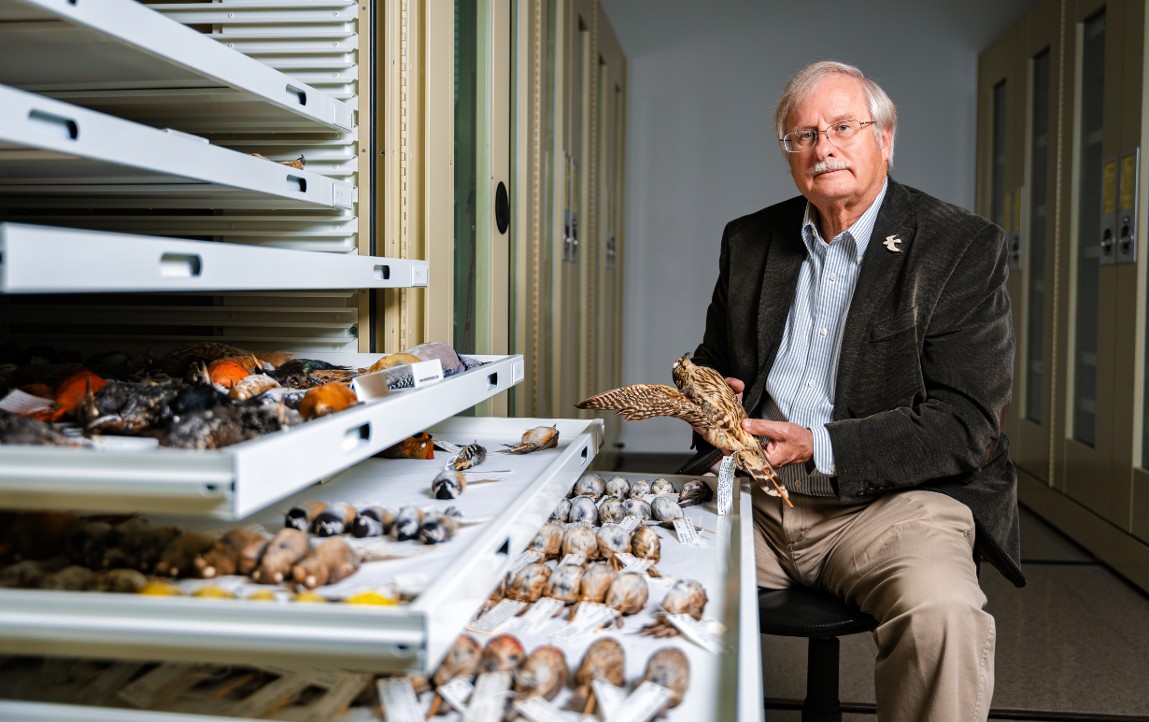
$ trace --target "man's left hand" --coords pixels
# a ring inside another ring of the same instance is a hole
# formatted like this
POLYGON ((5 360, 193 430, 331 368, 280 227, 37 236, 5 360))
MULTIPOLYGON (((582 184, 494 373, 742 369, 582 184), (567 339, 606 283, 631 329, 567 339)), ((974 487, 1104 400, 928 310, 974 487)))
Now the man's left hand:
POLYGON ((765 437, 764 449, 767 459, 773 466, 778 467, 797 463, 804 464, 813 458, 813 434, 809 429, 794 423, 747 418, 742 421, 742 428, 758 437, 765 437))

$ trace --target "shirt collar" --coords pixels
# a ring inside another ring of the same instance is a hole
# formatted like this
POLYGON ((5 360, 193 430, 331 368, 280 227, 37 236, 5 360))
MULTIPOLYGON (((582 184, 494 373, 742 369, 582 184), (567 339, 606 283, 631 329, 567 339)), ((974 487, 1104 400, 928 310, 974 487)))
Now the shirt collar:
MULTIPOLYGON (((865 255, 880 209, 888 188, 888 176, 879 193, 871 204, 861 216, 848 228, 831 241, 849 238, 855 245, 857 258, 859 262, 865 255)), ((804 242, 811 253, 823 253, 826 245, 820 234, 816 222, 816 210, 811 203, 807 202, 802 225, 802 233, 804 242)))

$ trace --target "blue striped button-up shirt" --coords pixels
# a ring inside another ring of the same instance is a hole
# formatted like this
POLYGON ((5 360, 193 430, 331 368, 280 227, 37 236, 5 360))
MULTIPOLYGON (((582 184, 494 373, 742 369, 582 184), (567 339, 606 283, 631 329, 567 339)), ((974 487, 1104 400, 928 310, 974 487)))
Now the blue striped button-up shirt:
POLYGON ((800 268, 795 296, 789 311, 781 344, 767 380, 768 401, 764 414, 765 419, 789 421, 812 430, 816 473, 808 475, 802 465, 791 465, 779 470, 789 489, 799 493, 828 496, 835 495, 829 479, 835 472, 833 451, 825 424, 831 421, 835 395, 835 382, 845 321, 860 269, 887 186, 887 182, 871 205, 854 224, 826 244, 816 224, 816 210, 808 202, 802 228, 802 236, 808 252, 800 268))

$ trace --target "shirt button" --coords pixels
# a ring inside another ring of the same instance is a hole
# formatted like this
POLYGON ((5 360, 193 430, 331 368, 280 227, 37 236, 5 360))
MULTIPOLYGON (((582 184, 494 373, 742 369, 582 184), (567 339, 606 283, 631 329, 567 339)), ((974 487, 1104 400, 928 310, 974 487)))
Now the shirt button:
POLYGON ((807 382, 808 389, 809 388, 813 389, 815 385, 815 383, 812 379, 807 382))
POLYGON ((829 281, 833 282, 837 280, 837 274, 835 273, 830 273, 829 276, 829 281))
POLYGON ((819 331, 819 335, 824 336, 828 335, 827 334, 827 329, 823 327, 819 331))
POLYGON ((831 464, 830 469, 832 475, 836 474, 836 464, 831 464))

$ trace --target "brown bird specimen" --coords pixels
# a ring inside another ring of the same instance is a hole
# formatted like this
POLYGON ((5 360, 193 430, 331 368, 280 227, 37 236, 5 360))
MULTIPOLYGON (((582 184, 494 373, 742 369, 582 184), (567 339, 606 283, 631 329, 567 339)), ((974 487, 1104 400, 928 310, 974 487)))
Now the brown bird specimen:
POLYGON ((570 672, 563 651, 552 645, 544 645, 534 649, 514 674, 515 700, 522 700, 540 696, 551 701, 565 685, 570 672))
POLYGON ((711 368, 695 365, 686 353, 676 361, 673 370, 673 378, 677 389, 665 385, 651 384, 637 384, 609 390, 592 396, 575 405, 581 409, 614 410, 627 420, 639 420, 665 416, 682 419, 694 427, 713 447, 731 451, 736 467, 748 473, 767 493, 781 497, 792 507, 786 490, 772 465, 768 461, 758 438, 741 428, 746 413, 733 391, 718 372, 711 368))
POLYGON ((661 610, 655 614, 655 621, 643 627, 641 633, 646 635, 660 637, 677 636, 678 630, 667 619, 666 614, 686 614, 696 620, 700 620, 708 598, 705 590, 699 582, 688 579, 678 579, 666 594, 661 605, 661 610))
POLYGON ((348 384, 342 382, 334 381, 309 389, 299 404, 298 411, 305 420, 310 420, 342 411, 358 403, 358 398, 348 384))
POLYGON ((579 601, 602 603, 610 587, 618 577, 618 573, 607 564, 602 564, 592 564, 588 566, 580 581, 579 596, 579 601))
POLYGON ((533 603, 542 597, 546 590, 552 571, 548 565, 542 563, 526 564, 515 573, 506 592, 506 598, 527 603, 533 603))
POLYGON ((612 565, 616 570, 620 568, 620 563, 617 558, 618 553, 630 553, 632 541, 632 533, 622 526, 615 523, 608 523, 600 527, 597 533, 598 548, 599 556, 612 565))
POLYGON ((564 557, 570 554, 582 554, 587 561, 599 559, 598 540, 594 528, 584 524, 570 524, 564 533, 560 555, 564 557))
POLYGON ((681 701, 689 685, 690 667, 688 659, 683 651, 675 647, 665 647, 656 651, 648 660, 642 681, 647 681, 657 684, 670 690, 672 694, 666 705, 667 709, 676 707, 681 701))
POLYGON ((714 495, 710 486, 701 480, 689 480, 683 484, 682 488, 678 496, 678 502, 680 507, 706 503, 712 500, 714 495))
POLYGON ((306 556, 292 567, 292 577, 296 583, 308 589, 335 583, 353 574, 358 568, 359 564, 357 556, 349 543, 341 537, 329 537, 319 544, 306 556))
POLYGON ((545 595, 568 604, 578 601, 580 585, 584 572, 583 567, 573 564, 559 564, 550 576, 545 595))
POLYGON ((535 427, 524 432, 518 445, 503 444, 509 448, 502 450, 502 453, 523 454, 543 449, 556 447, 559 436, 558 425, 550 427, 544 426, 535 427))
POLYGON ((608 589, 604 603, 609 607, 618 611, 625 616, 636 614, 642 611, 645 607, 649 597, 648 585, 643 575, 631 572, 620 573, 608 589))
POLYGON ((230 530, 223 534, 207 552, 195 558, 194 564, 199 577, 207 578, 237 574, 248 575, 255 569, 259 559, 270 538, 268 534, 257 529, 239 527, 230 530))
POLYGON ((168 543, 155 566, 156 575, 178 578, 191 576, 196 570, 195 559, 208 551, 214 545, 216 540, 213 535, 203 532, 185 532, 168 543))
POLYGON ((526 656, 525 650, 520 640, 512 634, 500 634, 489 641, 482 652, 478 666, 478 673, 512 671, 516 669, 526 656))
POLYGON ((292 567, 306 555, 310 549, 308 536, 306 532, 293 528, 284 528, 279 531, 268 543, 260 559, 259 565, 252 573, 252 578, 256 583, 271 584, 279 584, 290 575, 292 567))
MULTIPOLYGON (((631 553, 640 560, 647 560, 654 564, 660 560, 660 536, 650 527, 641 525, 633 531, 631 553)), ((654 576, 660 576, 652 567, 649 571, 654 576)))
POLYGON ((576 705, 581 706, 584 716, 593 713, 595 699, 592 684, 596 678, 601 678, 616 686, 622 686, 625 681, 625 653, 621 644, 612 638, 604 637, 594 642, 588 648, 574 676, 575 693, 573 699, 576 705))
MULTIPOLYGON (((461 677, 471 678, 476 675, 482 652, 482 646, 477 639, 469 635, 461 635, 455 641, 432 678, 431 683, 437 689, 454 679, 461 677)), ((427 716, 429 718, 438 714, 446 714, 454 710, 448 705, 444 705, 441 697, 436 693, 427 716)))
POLYGON ((562 542, 566 529, 565 523, 551 520, 543 524, 526 549, 543 553, 545 559, 558 559, 562 546, 562 542))

